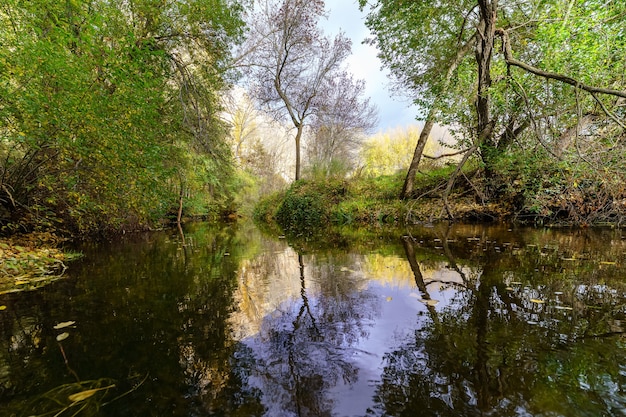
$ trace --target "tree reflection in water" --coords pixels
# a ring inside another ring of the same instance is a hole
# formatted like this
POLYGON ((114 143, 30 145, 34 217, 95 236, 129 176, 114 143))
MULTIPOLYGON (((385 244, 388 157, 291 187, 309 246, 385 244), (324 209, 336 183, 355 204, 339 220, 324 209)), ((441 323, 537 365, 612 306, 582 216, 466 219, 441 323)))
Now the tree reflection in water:
POLYGON ((130 393, 94 411, 95 415, 136 416, 390 416, 437 415, 441 416, 488 415, 596 416, 620 414, 626 407, 626 295, 623 261, 626 243, 620 231, 567 231, 537 230, 511 231, 503 227, 455 226, 414 229, 412 236, 394 232, 343 243, 342 249, 310 249, 298 255, 286 241, 261 237, 256 229, 188 227, 184 246, 178 237, 167 233, 139 236, 117 245, 86 245, 86 258, 72 268, 73 277, 53 283, 40 291, 0 295, 0 359, 0 415, 37 415, 30 405, 44 393, 75 380, 64 363, 64 352, 72 369, 84 380, 115 379, 117 394, 130 393), (60 352, 55 324, 70 320, 77 321, 60 352))
POLYGON ((298 259, 301 286, 300 299, 287 301, 274 313, 264 319, 259 334, 246 342, 255 351, 256 363, 253 374, 256 378, 256 383, 264 395, 264 403, 267 408, 267 416, 332 416, 334 405, 329 391, 340 381, 349 385, 357 379, 357 370, 350 360, 354 352, 354 345, 365 332, 364 327, 378 310, 379 300, 371 293, 356 285, 361 281, 353 276, 330 269, 320 269, 316 270, 318 281, 325 282, 315 297, 308 297, 304 258, 300 253, 298 259), (330 290, 336 286, 342 287, 339 293, 330 290))
MULTIPOLYGON (((451 253, 449 230, 436 240, 444 244, 439 248, 448 261, 448 267, 458 273, 463 283, 442 284, 455 287, 455 296, 445 307, 439 310, 429 305, 426 319, 411 340, 385 355, 385 368, 376 393, 376 405, 367 411, 369 415, 394 416, 415 415, 416 410, 422 410, 420 415, 562 415, 573 416, 622 414, 626 408, 626 374, 624 344, 622 336, 623 329, 615 324, 624 319, 626 302, 624 282, 596 265, 590 268, 569 266, 570 259, 553 247, 518 246, 507 255, 489 248, 477 251, 478 256, 464 253, 476 275, 469 280, 451 253), (545 273, 547 265, 557 265, 552 274, 545 273)), ((430 299, 415 254, 426 250, 406 236, 402 242, 424 300, 430 299)))

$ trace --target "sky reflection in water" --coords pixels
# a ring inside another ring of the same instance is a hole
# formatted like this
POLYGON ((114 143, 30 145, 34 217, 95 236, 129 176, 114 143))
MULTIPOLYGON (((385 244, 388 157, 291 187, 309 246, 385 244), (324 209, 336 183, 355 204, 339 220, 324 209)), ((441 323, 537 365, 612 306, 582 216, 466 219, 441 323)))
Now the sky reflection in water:
POLYGON ((79 415, 265 416, 292 416, 509 415, 613 415, 625 410, 626 365, 623 332, 626 308, 623 260, 626 244, 620 231, 548 231, 460 225, 363 234, 320 248, 305 242, 307 250, 293 250, 303 243, 264 237, 252 227, 220 228, 201 224, 187 227, 186 247, 174 233, 151 234, 112 245, 85 245, 85 259, 72 267, 69 278, 32 293, 0 295, 0 335, 0 408, 7 415, 28 415, 67 405, 69 389, 80 390, 75 381, 115 381, 116 388, 97 392, 79 415), (56 323, 75 319, 68 339, 57 343, 56 323), (41 399, 47 391, 63 397, 54 404, 41 399))

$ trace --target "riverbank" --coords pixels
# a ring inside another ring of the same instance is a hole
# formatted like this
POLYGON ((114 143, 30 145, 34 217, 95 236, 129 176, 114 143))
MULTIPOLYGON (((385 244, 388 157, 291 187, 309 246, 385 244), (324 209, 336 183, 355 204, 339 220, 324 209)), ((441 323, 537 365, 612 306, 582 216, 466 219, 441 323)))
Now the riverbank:
POLYGON ((0 239, 0 294, 36 289, 48 283, 61 278, 67 268, 66 263, 81 256, 79 254, 62 250, 61 245, 65 240, 49 232, 41 232, 22 235, 16 235, 6 238, 0 239))
POLYGON ((339 225, 430 224, 442 221, 481 222, 506 222, 518 224, 558 227, 569 226, 587 227, 592 226, 622 227, 626 221, 626 203, 616 198, 597 201, 587 196, 581 186, 565 188, 559 193, 549 190, 531 193, 524 189, 525 194, 516 191, 500 190, 495 198, 487 199, 481 191, 486 188, 484 178, 478 169, 470 169, 462 174, 445 200, 444 194, 450 169, 444 168, 420 175, 412 199, 399 200, 404 174, 372 178, 328 179, 321 181, 304 180, 293 183, 288 190, 271 195, 260 201, 255 210, 255 219, 261 223, 278 225, 288 232, 300 233, 305 230, 312 230, 332 224, 339 225))

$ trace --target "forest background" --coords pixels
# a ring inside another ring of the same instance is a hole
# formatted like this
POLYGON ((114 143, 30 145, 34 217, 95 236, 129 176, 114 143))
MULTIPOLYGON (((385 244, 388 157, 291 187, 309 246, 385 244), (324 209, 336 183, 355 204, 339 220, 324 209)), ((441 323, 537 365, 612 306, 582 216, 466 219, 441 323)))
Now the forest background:
POLYGON ((327 223, 430 221, 446 218, 501 219, 546 223, 622 225, 626 211, 624 140, 626 8, 622 1, 570 0, 504 1, 491 0, 418 2, 396 0, 360 1, 382 64, 390 71, 394 87, 421 108, 422 129, 401 129, 375 134, 376 108, 365 95, 363 80, 356 79, 345 65, 353 44, 341 33, 326 35, 319 26, 328 11, 323 1, 271 0, 256 2, 229 0, 137 1, 103 0, 29 1, 7 0, 0 7, 0 225, 2 235, 31 231, 52 231, 81 237, 158 227, 188 217, 220 218, 250 213, 258 200, 257 218, 278 220, 286 228, 327 223), (432 127, 446 125, 454 140, 439 145, 432 127))

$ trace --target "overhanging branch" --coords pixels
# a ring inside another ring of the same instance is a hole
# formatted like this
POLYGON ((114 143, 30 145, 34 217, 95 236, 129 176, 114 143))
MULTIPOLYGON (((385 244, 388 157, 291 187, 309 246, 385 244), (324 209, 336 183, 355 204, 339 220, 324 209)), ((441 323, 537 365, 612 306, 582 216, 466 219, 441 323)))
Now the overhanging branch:
POLYGON ((559 81, 568 84, 592 94, 603 94, 626 98, 626 91, 617 90, 597 87, 587 85, 571 77, 564 75, 545 71, 520 61, 513 57, 510 41, 507 30, 503 29, 497 29, 495 34, 501 36, 503 43, 503 49, 505 60, 508 65, 515 66, 528 72, 545 78, 559 81))

